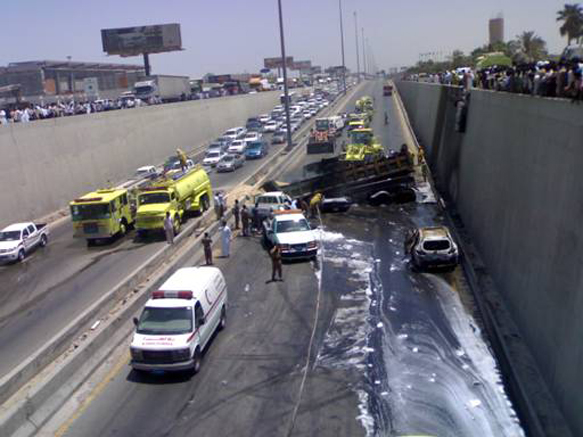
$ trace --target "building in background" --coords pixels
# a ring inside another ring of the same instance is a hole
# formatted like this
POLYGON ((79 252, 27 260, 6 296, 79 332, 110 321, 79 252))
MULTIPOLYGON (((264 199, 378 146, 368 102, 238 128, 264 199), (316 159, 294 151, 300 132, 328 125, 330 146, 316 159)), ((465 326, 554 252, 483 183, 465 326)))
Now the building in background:
POLYGON ((504 42, 504 19, 501 13, 498 16, 489 20, 489 44, 492 45, 498 43, 504 42))
POLYGON ((131 90, 135 82, 145 74, 143 65, 135 65, 85 62, 58 61, 41 60, 37 61, 19 62, 11 63, 6 67, 0 67, 0 87, 15 85, 20 86, 20 93, 22 100, 35 103, 49 103, 59 100, 67 100, 71 99, 82 100, 98 98, 117 98, 124 91, 131 90))

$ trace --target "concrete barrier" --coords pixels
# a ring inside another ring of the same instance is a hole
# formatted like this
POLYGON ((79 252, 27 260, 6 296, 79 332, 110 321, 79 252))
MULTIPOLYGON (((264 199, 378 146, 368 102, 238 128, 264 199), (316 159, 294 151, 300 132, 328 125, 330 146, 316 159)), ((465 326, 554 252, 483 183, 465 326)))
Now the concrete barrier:
POLYGON ((256 94, 192 101, 79 116, 38 121, 27 124, 11 124, 0 128, 0 184, 4 189, 0 191, 0 226, 16 221, 31 220, 62 208, 72 199, 96 188, 129 177, 139 166, 159 163, 179 148, 188 151, 217 137, 230 127, 244 124, 248 117, 270 111, 278 102, 279 92, 267 92, 256 94))
POLYGON ((583 435, 583 398, 579 395, 583 383, 583 374, 579 371, 583 356, 583 345, 579 338, 583 328, 583 283, 579 261, 583 258, 583 229, 580 224, 582 207, 580 196, 583 180, 580 164, 583 160, 583 108, 567 101, 477 90, 471 90, 465 134, 455 131, 456 111, 454 104, 459 96, 459 89, 437 85, 400 82, 398 88, 419 140, 425 147, 429 162, 441 192, 455 203, 463 223, 508 307, 546 382, 575 435, 583 435))

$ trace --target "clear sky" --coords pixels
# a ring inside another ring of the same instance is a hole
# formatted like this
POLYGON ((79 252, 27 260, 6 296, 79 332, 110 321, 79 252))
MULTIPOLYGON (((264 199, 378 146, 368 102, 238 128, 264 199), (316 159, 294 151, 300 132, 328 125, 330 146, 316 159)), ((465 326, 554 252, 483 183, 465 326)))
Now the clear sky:
MULTIPOLYGON (((140 57, 127 58, 107 57, 102 51, 100 29, 105 28, 176 22, 181 24, 184 51, 150 56, 153 73, 180 74, 199 77, 206 73, 256 72, 262 67, 263 57, 279 56, 279 39, 277 15, 277 0, 92 0, 27 0, 2 3, 2 48, 0 52, 0 66, 10 62, 45 59, 64 60, 69 56, 76 61, 143 63, 140 57)), ((545 39, 551 52, 558 53, 564 48, 566 40, 559 35, 556 12, 563 7, 565 0, 419 0, 415 2, 403 0, 342 0, 345 32, 346 65, 354 71, 356 63, 354 11, 358 12, 358 26, 363 28, 379 69, 414 64, 419 58, 419 53, 434 52, 450 52, 458 48, 466 52, 488 41, 488 19, 502 12, 505 20, 505 38, 510 39, 525 30, 532 30, 545 39)), ((311 59, 313 65, 341 65, 338 0, 282 0, 287 53, 297 60, 311 59)))

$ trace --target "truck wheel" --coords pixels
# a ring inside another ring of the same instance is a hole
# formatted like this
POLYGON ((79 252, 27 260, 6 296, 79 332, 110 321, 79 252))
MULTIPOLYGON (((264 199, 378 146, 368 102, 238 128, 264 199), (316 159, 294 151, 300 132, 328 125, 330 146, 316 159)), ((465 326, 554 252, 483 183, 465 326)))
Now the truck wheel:
POLYGON ((174 219, 174 231, 175 235, 178 235, 180 231, 181 227, 180 216, 177 214, 174 219))
POLYGON ((200 370, 202 363, 202 358, 200 350, 197 348, 195 351, 193 358, 194 363, 193 361, 192 375, 197 374, 200 370))
POLYGON ((218 327, 219 330, 223 330, 226 326, 227 321, 226 314, 226 310, 224 306, 223 305, 221 312, 220 321, 218 327))
POLYGON ((41 247, 46 247, 48 240, 46 234, 42 234, 44 235, 41 235, 40 244, 41 247))
POLYGON ((125 235, 127 231, 127 227, 125 221, 121 223, 120 224, 120 228, 119 232, 121 236, 123 236, 125 235))
POLYGON ((23 261, 25 257, 25 253, 24 249, 20 249, 20 251, 18 253, 18 259, 17 257, 18 262, 22 262, 23 261))
POLYGON ((88 239, 86 241, 87 243, 87 247, 93 247, 95 243, 95 240, 93 239, 88 239))
POLYGON ((209 207, 209 201, 206 195, 202 197, 201 202, 201 213, 204 213, 209 207))

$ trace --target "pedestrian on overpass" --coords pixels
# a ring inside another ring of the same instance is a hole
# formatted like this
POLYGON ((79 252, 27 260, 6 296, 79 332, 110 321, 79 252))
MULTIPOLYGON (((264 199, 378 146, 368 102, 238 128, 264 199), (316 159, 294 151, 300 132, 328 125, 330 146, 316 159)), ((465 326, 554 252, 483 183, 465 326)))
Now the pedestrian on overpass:
POLYGON ((280 245, 277 244, 272 247, 270 251, 270 255, 272 263, 272 275, 271 282, 279 281, 283 281, 282 274, 282 266, 281 249, 280 245), (279 279, 276 279, 276 276, 279 276, 279 279))
POLYGON ((204 249, 204 253, 205 257, 206 265, 212 265, 213 263, 212 246, 212 240, 208 232, 205 232, 202 242, 204 249))
POLYGON ((166 212, 166 216, 164 220, 164 229, 167 243, 169 244, 173 244, 174 242, 174 222, 170 214, 170 212, 166 212))
POLYGON ((244 204, 242 207, 241 213, 242 229, 242 235, 245 236, 250 236, 250 215, 246 205, 244 204))
POLYGON ((236 199, 235 202, 234 206, 232 209, 232 213, 235 219, 235 229, 238 230, 239 228, 240 218, 241 210, 238 199, 236 199))
POLYGON ((222 256, 227 259, 230 255, 230 246, 232 238, 232 232, 226 220, 222 220, 222 228, 221 232, 222 246, 222 256))

